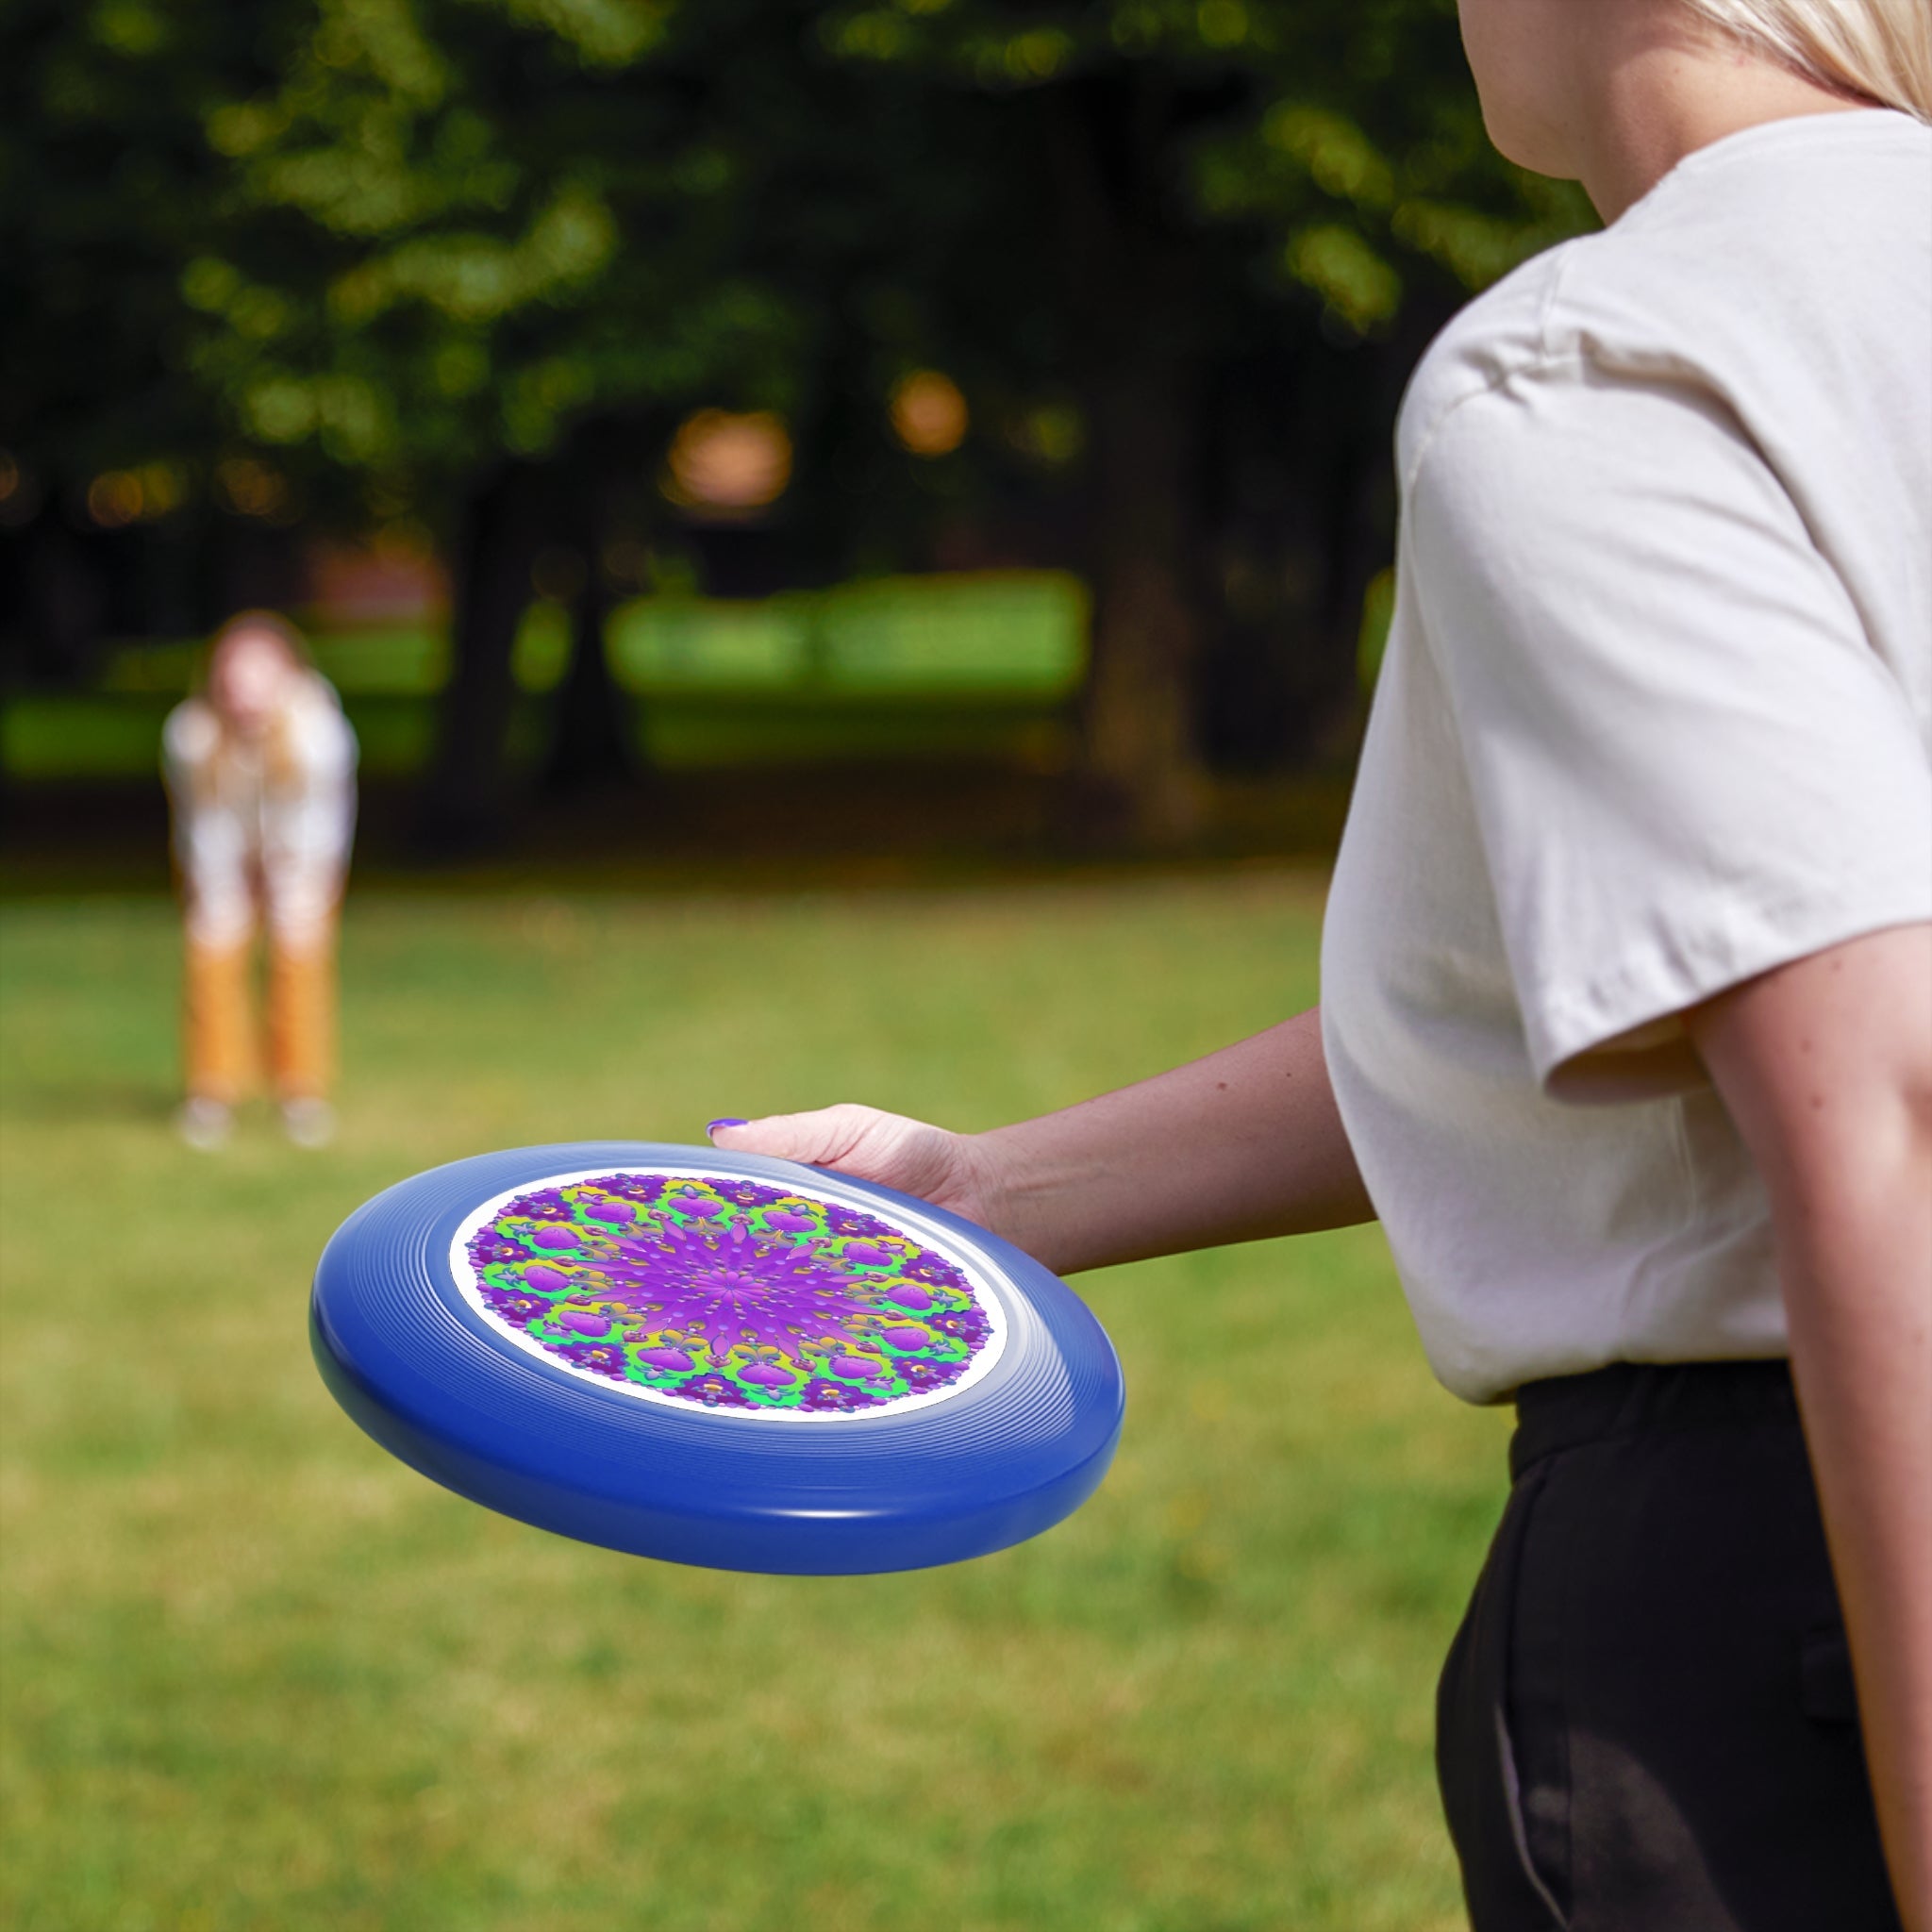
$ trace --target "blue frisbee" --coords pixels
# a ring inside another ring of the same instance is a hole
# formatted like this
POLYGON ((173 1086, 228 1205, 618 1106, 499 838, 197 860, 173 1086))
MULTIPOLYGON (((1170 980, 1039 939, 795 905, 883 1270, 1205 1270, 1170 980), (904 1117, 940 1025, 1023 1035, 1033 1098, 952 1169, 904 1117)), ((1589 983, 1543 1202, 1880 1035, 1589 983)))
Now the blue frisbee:
POLYGON ((1122 1429, 1124 1393, 1117 1357, 1094 1315, 1064 1284, 1019 1250, 956 1214, 837 1172, 709 1148, 591 1141, 519 1149, 467 1158, 401 1182, 362 1206, 333 1237, 319 1262, 311 1304, 311 1344, 324 1379, 347 1414, 399 1459, 467 1498, 556 1533, 638 1555, 716 1568, 784 1574, 866 1574, 925 1567, 990 1553, 1039 1534, 1075 1509, 1103 1479, 1122 1429))

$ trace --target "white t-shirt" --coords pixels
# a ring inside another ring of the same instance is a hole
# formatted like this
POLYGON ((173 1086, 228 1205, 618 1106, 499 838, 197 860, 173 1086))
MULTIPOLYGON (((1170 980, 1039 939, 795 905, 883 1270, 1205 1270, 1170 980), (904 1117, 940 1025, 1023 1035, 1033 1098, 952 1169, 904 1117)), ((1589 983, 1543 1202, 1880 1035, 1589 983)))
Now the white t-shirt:
POLYGON ((307 673, 275 728, 276 743, 224 742, 220 722, 205 699, 192 696, 170 712, 163 730, 163 768, 173 808, 175 852, 183 885, 189 933, 197 944, 222 948, 247 941, 256 928, 258 898, 276 944, 300 948, 324 934, 341 896, 356 817, 357 740, 333 689, 319 674, 307 673))
POLYGON ((1695 152, 1607 231, 1550 250, 1472 304, 1430 348, 1406 396, 1397 440, 1403 499, 1395 614, 1327 913, 1323 963, 1324 1041, 1340 1108, 1437 1374, 1472 1401, 1610 1362, 1779 1357, 1787 1350, 1764 1194, 1751 1160, 1681 1031, 1682 1009, 1748 977, 1863 933, 1932 918, 1932 128, 1876 109, 1765 124, 1695 152))

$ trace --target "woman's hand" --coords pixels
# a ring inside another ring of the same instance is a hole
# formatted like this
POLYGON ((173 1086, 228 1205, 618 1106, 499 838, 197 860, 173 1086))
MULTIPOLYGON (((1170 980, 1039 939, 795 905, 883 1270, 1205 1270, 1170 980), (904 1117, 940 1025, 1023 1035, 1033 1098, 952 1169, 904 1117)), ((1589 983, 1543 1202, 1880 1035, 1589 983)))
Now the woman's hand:
POLYGON ((776 1115, 743 1123, 715 1124, 710 1137, 714 1144, 731 1151, 758 1154, 832 1169, 910 1194, 1001 1233, 998 1191, 981 1142, 923 1122, 850 1103, 802 1113, 776 1115))
POLYGON ((970 1137, 854 1104, 714 1127, 715 1145, 833 1168, 918 1196, 989 1227, 1060 1274, 1156 1255, 1341 1225, 1374 1218, 1330 1090, 1322 1052, 1319 1012, 1313 1010, 1181 1068, 1053 1114, 970 1137))

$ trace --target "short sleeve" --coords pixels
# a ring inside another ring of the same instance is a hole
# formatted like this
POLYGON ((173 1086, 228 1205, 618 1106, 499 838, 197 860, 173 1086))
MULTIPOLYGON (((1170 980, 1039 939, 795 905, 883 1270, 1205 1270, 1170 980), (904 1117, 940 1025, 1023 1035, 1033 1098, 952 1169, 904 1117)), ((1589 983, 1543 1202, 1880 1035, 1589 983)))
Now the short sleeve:
POLYGON ((317 674, 311 673, 291 717, 291 746, 309 783, 323 785, 345 781, 356 770, 358 752, 358 741, 332 687, 317 674))
POLYGON ((219 731, 206 705, 197 698, 187 698, 167 714, 162 732, 162 767, 170 786, 177 790, 186 785, 212 756, 219 741, 219 731))
POLYGON ((1679 1014, 1740 980, 1870 931, 1932 918, 1932 780, 1922 725, 1788 493, 1737 422, 1709 393, 1686 384, 1613 378, 1573 364, 1520 376, 1454 407, 1420 453, 1405 501, 1406 536, 1423 632, 1447 691, 1533 1066, 1551 1091, 1587 1098, 1643 1059, 1687 1065, 1679 1014))

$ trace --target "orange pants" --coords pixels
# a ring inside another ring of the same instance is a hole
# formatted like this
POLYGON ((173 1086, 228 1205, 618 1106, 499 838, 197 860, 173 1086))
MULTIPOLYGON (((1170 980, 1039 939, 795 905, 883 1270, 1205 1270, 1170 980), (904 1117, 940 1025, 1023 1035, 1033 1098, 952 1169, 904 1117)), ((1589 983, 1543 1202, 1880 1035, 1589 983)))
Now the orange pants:
MULTIPOLYGON (((187 1088, 191 1095, 233 1105, 256 1088, 262 1068, 253 988, 255 946, 252 937, 235 945, 217 947, 189 940, 186 956, 184 1027, 187 1088)), ((336 1017, 336 935, 332 923, 298 950, 271 937, 268 964, 267 1070, 277 1100, 325 1097, 334 1073, 336 1017)))

